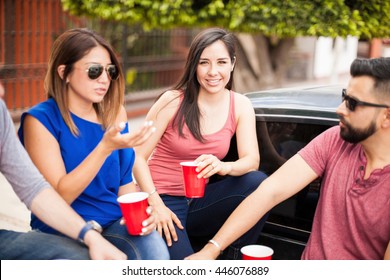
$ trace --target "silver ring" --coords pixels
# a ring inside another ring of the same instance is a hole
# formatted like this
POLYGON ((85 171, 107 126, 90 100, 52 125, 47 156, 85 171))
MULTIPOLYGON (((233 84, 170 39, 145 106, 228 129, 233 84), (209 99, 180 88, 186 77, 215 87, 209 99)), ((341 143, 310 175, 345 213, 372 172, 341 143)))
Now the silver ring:
POLYGON ((214 162, 211 164, 213 168, 215 168, 219 165, 215 162, 214 162))

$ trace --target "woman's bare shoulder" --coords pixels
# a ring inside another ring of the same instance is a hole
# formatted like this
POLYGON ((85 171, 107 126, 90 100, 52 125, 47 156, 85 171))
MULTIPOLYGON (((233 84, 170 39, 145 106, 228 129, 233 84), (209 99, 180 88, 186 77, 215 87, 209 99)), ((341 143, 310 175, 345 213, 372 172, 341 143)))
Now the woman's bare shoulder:
POLYGON ((159 96, 159 97, 148 112, 148 118, 153 120, 157 119, 157 116, 162 117, 169 120, 174 114, 177 110, 178 107, 180 103, 180 98, 181 92, 176 90, 168 90, 159 96))
POLYGON ((182 91, 176 90, 167 90, 161 95, 160 99, 162 99, 166 101, 166 102, 170 102, 175 99, 177 99, 183 94, 182 91))
POLYGON ((177 107, 180 101, 180 97, 182 94, 182 92, 177 90, 168 90, 161 95, 156 102, 157 107, 161 108, 164 107, 168 106, 170 107, 172 106, 177 107))
POLYGON ((234 92, 233 93, 235 97, 235 102, 236 108, 240 108, 244 111, 252 108, 252 104, 248 97, 245 95, 240 93, 234 92))

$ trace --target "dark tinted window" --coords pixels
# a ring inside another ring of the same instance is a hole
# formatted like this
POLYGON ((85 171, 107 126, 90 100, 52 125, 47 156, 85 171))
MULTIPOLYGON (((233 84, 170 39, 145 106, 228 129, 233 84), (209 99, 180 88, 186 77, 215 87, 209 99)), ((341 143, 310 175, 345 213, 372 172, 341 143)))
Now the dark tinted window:
MULTIPOLYGON (((328 125, 324 125, 290 122, 271 122, 257 121, 257 131, 260 153, 261 157, 260 170, 270 175, 284 163, 288 159, 294 155, 310 141, 329 127, 328 125)), ((268 221, 282 224, 310 232, 312 220, 319 195, 320 179, 318 179, 310 184, 310 185, 294 196, 278 205, 272 210, 268 221)))
MULTIPOLYGON (((320 182, 320 178, 310 184, 300 192, 281 203, 277 205, 271 210, 258 242, 260 244, 268 245, 273 248, 275 252, 273 258, 278 259, 300 259, 301 255, 310 233, 315 209, 319 198, 320 182)), ((283 121, 271 121, 257 120, 257 131, 261 161, 259 169, 268 175, 270 175, 276 170, 287 160, 295 154, 308 143, 318 135, 330 127, 329 124, 319 124, 306 120, 290 118, 283 121)))

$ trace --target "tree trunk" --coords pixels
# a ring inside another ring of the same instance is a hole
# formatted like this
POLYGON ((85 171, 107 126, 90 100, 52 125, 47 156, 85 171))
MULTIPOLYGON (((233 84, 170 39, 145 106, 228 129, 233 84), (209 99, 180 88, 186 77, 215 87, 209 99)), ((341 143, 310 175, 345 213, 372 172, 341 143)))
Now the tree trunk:
POLYGON ((284 38, 286 39, 279 40, 277 44, 270 50, 272 62, 273 61, 275 81, 274 87, 282 87, 285 80, 288 67, 289 56, 294 45, 295 38, 284 38))
POLYGON ((236 35, 238 40, 237 57, 237 62, 234 77, 234 89, 238 92, 244 93, 252 91, 278 87, 282 86, 286 73, 288 64, 287 63, 289 53, 293 46, 294 42, 293 38, 273 40, 262 35, 252 35, 240 33, 236 35))

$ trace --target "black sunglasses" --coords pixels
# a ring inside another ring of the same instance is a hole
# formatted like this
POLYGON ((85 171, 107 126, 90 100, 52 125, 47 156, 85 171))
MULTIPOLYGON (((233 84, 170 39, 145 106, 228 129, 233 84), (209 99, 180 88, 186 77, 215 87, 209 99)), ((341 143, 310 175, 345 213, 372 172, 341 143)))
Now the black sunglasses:
POLYGON ((360 101, 346 94, 346 89, 342 89, 342 100, 345 101, 347 109, 348 108, 352 113, 356 108, 356 106, 366 106, 384 108, 389 108, 389 106, 387 105, 381 104, 377 104, 360 101))
POLYGON ((111 64, 107 65, 104 69, 104 66, 103 65, 97 64, 92 64, 94 65, 90 65, 86 71, 88 73, 88 77, 93 80, 94 80, 100 77, 103 72, 103 70, 107 70, 106 71, 111 80, 116 80, 119 76, 119 72, 116 66, 117 65, 111 64))

